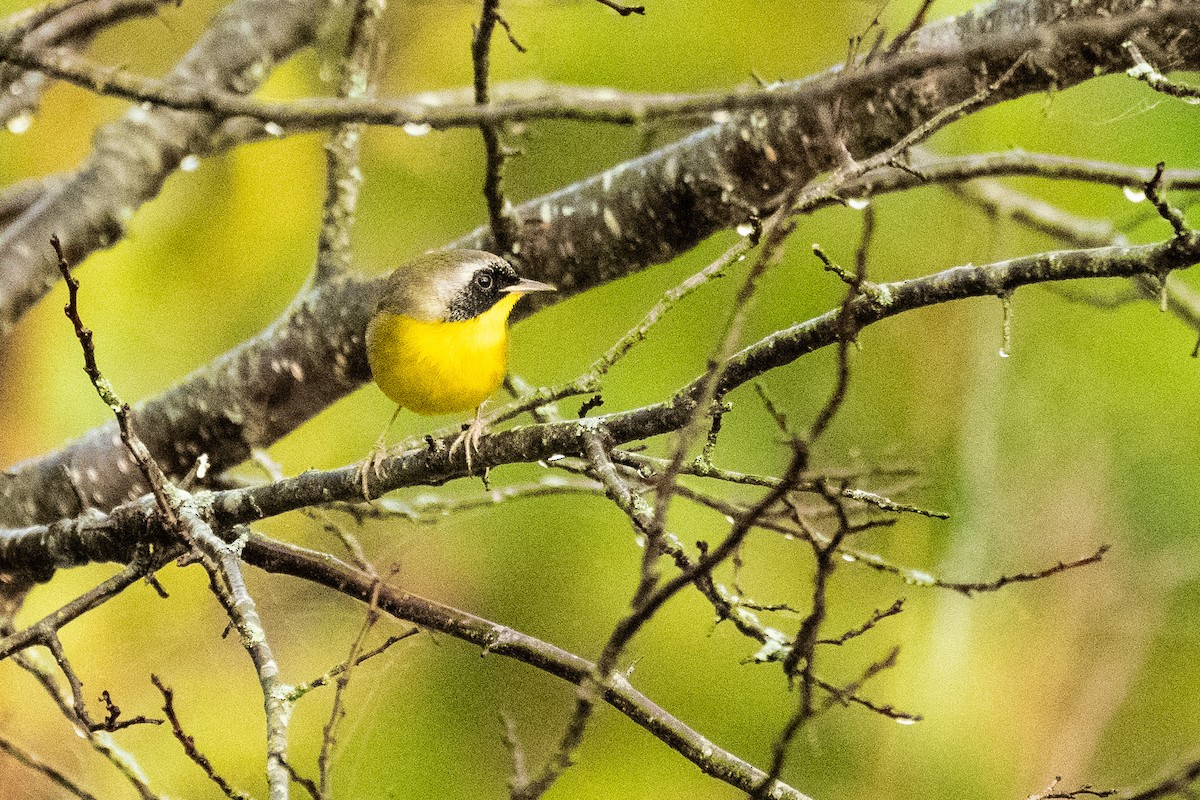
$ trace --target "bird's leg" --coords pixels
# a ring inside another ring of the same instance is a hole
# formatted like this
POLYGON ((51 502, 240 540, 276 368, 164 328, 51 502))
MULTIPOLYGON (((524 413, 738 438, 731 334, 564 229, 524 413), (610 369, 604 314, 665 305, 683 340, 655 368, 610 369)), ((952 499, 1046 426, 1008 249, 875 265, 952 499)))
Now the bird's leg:
POLYGON ((373 472, 377 478, 382 474, 380 470, 382 462, 387 455, 386 438, 402 407, 398 404, 387 426, 377 439, 358 470, 360 483, 363 496, 366 501, 372 501, 368 489, 369 472, 373 472))
POLYGON ((451 445, 450 452, 451 457, 460 446, 464 447, 468 473, 473 473, 473 456, 477 453, 479 441, 488 428, 488 420, 483 417, 482 413, 486 400, 477 407, 475 415, 471 422, 463 427, 462 431, 451 445))

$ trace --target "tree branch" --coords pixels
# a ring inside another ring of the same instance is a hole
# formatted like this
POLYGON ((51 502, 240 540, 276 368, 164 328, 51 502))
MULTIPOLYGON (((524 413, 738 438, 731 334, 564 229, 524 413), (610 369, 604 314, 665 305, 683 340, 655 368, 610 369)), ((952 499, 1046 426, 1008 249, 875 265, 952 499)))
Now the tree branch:
MULTIPOLYGON (((57 45, 63 45, 73 49, 82 49, 100 32, 125 20, 155 13, 159 8, 172 0, 86 0, 45 8, 24 23, 4 31, 0 39, 11 42, 20 41, 26 46, 35 48, 57 45)), ((0 70, 0 121, 10 126, 24 115, 27 121, 36 109, 42 93, 48 81, 46 76, 39 72, 23 72, 17 68, 7 67, 0 70)))
MULTIPOLYGON (((361 147, 362 125, 346 122, 335 127, 325 145, 326 161, 326 192, 313 281, 319 285, 336 275, 349 273, 352 267, 351 232, 356 219, 362 176, 359 160, 361 147)), ((353 7, 353 13, 342 62, 339 96, 349 98, 364 98, 373 95, 372 74, 377 47, 380 19, 386 6, 386 0, 358 0, 353 7)))
MULTIPOLYGON (((378 585, 378 608, 384 612, 429 629, 443 632, 483 648, 483 652, 512 658, 578 685, 594 673, 595 665, 578 656, 513 629, 384 584, 380 586, 374 578, 327 555, 252 535, 243 554, 247 561, 271 573, 288 574, 331 588, 367 603, 378 585)), ((602 684, 601 698, 700 768, 705 773, 747 792, 767 777, 763 771, 723 749, 641 694, 622 676, 614 673, 602 684)), ((809 800, 804 794, 782 782, 775 782, 774 799, 809 800)))
MULTIPOLYGON (((524 221, 518 240, 523 273, 558 285, 558 300, 683 253, 713 232, 745 222, 750 210, 772 201, 784 181, 801 180, 830 165, 833 153, 814 139, 812 103, 840 92, 843 119, 853 121, 842 134, 850 152, 873 152, 899 140, 917 125, 956 104, 1049 35, 1057 48, 1039 52, 1037 65, 1020 70, 987 102, 1043 90, 1052 79, 1059 88, 1088 79, 1125 59, 1119 39, 1137 25, 1189 18, 1198 8, 1173 6, 1103 19, 1086 17, 1039 30, 1050 11, 1039 2, 1025 15, 1015 13, 1016 5, 1002 2, 929 26, 916 34, 900 60, 851 74, 827 73, 796 84, 811 105, 798 106, 794 95, 775 113, 738 117, 624 165, 518 207, 517 216, 524 221)), ((201 452, 207 452, 216 474, 245 459, 252 448, 268 446, 368 378, 361 335, 378 289, 375 280, 345 279, 304 295, 267 331, 193 374, 177 387, 134 408, 134 418, 155 457, 171 475, 184 475, 201 452)), ((18 465, 0 480, 0 521, 15 526, 75 514, 63 469, 71 470, 86 499, 100 508, 110 508, 128 497, 132 479, 104 468, 114 461, 111 428, 101 426, 57 452, 18 465)), ((1200 42, 1163 23, 1153 33, 1180 64, 1200 64, 1200 42)), ((486 249, 495 245, 485 228, 451 244, 486 249)), ((1082 7, 1066 13, 1095 13, 1082 7)))
MULTIPOLYGON (((158 108, 147 110, 139 106, 98 132, 92 154, 62 186, 46 195, 0 235, 0 261, 6 265, 0 276, 0 337, 7 334, 24 313, 51 288, 57 275, 53 260, 46 257, 50 234, 57 233, 64 244, 66 258, 77 266, 91 251, 110 246, 121 237, 133 210, 157 194, 164 180, 199 141, 214 133, 219 120, 209 115, 158 108)), ((300 0, 282 5, 271 0, 238 0, 221 11, 206 32, 165 79, 166 86, 208 86, 237 92, 249 92, 265 78, 273 64, 309 41, 326 6, 325 0, 300 0)), ((0 60, 37 69, 31 62, 20 63, 8 56, 25 49, 23 43, 0 43, 0 60)), ((54 50, 65 58, 78 57, 65 50, 54 50)))
MULTIPOLYGON (((875 289, 821 315, 776 332, 734 354, 722 367, 716 394, 720 397, 765 373, 838 341, 847 318, 857 331, 898 314, 969 297, 991 297, 1043 282, 1162 273, 1200 263, 1200 234, 1193 232, 1158 244, 1050 252, 984 265, 955 267, 923 277, 875 285, 875 289)), ((584 419, 521 426, 489 435, 480 441, 476 464, 485 467, 542 460, 561 454, 582 453, 584 434, 602 428, 616 445, 672 432, 688 422, 705 387, 702 375, 663 401, 638 408, 584 419)), ((144 503, 122 505, 107 516, 93 510, 84 520, 0 531, 0 570, 26 571, 45 576, 50 569, 95 561, 128 561, 138 540, 157 540, 144 503)), ((192 499, 217 529, 248 523, 308 506, 362 498, 357 464, 327 471, 312 471, 262 486, 195 494, 192 499)), ((368 478, 372 497, 406 486, 433 484, 468 475, 462 453, 450 454, 452 435, 382 461, 379 474, 368 478)))

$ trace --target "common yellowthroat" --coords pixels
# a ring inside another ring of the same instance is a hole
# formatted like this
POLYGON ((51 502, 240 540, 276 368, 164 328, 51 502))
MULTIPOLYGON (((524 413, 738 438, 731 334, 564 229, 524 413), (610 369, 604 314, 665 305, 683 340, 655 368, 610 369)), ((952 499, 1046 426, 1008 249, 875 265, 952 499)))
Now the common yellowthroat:
POLYGON ((520 277, 508 262, 495 254, 473 250, 449 250, 426 253, 397 268, 387 280, 366 332, 367 357, 376 383, 398 406, 426 415, 476 410, 474 421, 456 441, 453 450, 465 442, 468 465, 484 427, 479 414, 480 405, 499 387, 507 371, 508 319, 517 301, 526 293, 556 290, 552 285, 520 277))

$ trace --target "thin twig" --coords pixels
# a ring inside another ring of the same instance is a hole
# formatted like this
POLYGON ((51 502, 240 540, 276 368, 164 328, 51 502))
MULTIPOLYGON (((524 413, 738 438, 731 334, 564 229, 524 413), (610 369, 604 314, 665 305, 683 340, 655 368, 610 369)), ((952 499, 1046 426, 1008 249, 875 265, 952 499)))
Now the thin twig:
MULTIPOLYGON (((509 153, 500 136, 501 128, 499 123, 481 121, 478 126, 484 142, 486 161, 483 191, 493 234, 499 255, 512 254, 517 232, 517 221, 504 195, 502 185, 505 162, 509 153)), ((479 106, 489 105, 490 55, 492 33, 497 23, 502 23, 510 39, 519 50, 524 51, 513 38, 511 30, 499 13, 499 0, 482 0, 482 10, 479 24, 475 29, 471 47, 474 76, 474 102, 479 106)))
POLYGON ((218 787, 226 797, 232 800, 252 800, 250 795, 233 787, 216 771, 211 762, 197 747, 194 738, 185 732, 174 707, 174 691, 155 674, 151 674, 151 681, 163 696, 163 705, 162 709, 170 723, 174 737, 181 745, 187 757, 202 769, 210 781, 218 787))
POLYGON ((512 774, 509 781, 510 797, 521 790, 529 781, 528 771, 524 751, 520 743, 515 722, 508 713, 501 713, 500 717, 504 730, 502 741, 509 754, 513 765, 512 774))
POLYGON ((904 601, 902 598, 897 600, 887 609, 876 609, 864 623, 843 633, 835 639, 819 639, 816 643, 822 645, 830 645, 839 646, 872 630, 877 624, 883 620, 903 612, 904 601))
POLYGON ((793 458, 780 487, 770 490, 733 525, 729 534, 714 548, 701 557, 693 566, 659 585, 616 625, 595 665, 577 694, 575 710, 555 753, 535 778, 514 797, 523 800, 540 797, 571 763, 571 756, 579 744, 593 709, 599 687, 607 688, 616 677, 614 670, 617 660, 628 642, 667 601, 682 589, 696 581, 702 575, 709 575, 716 566, 726 561, 741 544, 760 516, 777 503, 786 493, 800 472, 801 458, 798 453, 793 458))
POLYGON ((1200 777, 1200 759, 1188 762, 1164 778, 1141 790, 1122 793, 1123 800, 1154 800, 1161 797, 1178 794, 1189 796, 1189 789, 1200 777))
MULTIPOLYGON (((1002 185, 996 181, 985 180, 962 185, 947 185, 949 191, 993 215, 1007 218, 1028 228, 1080 247, 1092 247, 1126 243, 1125 238, 1110 221, 1081 218, 1043 201, 1002 185)), ((1194 329, 1200 330, 1200 295, 1177 282, 1166 282, 1165 289, 1169 310, 1194 329)), ((1146 182, 1153 179, 1153 170, 1130 169, 1126 172, 1115 165, 1110 170, 1099 164, 1094 172, 1089 164, 1080 164, 1084 172, 1074 177, 1125 186, 1135 186, 1143 190, 1146 182)), ((1143 272, 1129 277, 1135 289, 1142 297, 1160 300, 1165 286, 1158 276, 1143 272)), ((1171 183, 1170 177, 1175 171, 1164 172, 1163 183, 1168 186, 1193 186, 1186 181, 1180 184, 1171 183)), ((1105 308, 1106 300, 1092 299, 1093 304, 1105 308)), ((1064 286, 1057 289, 1070 297, 1070 290, 1064 286)), ((1044 159, 1039 157, 1035 163, 1041 163, 1044 159)))
MULTIPOLYGON (((349 668, 349 662, 342 662, 315 679, 292 687, 286 695, 286 700, 292 704, 314 689, 326 686, 349 668)), ((354 665, 359 665, 385 652, 397 643, 419 633, 419 628, 413 627, 400 634, 391 635, 384 642, 368 651, 359 653, 354 660, 354 665)))
MULTIPOLYGON (((379 588, 379 609, 429 629, 444 632, 483 648, 485 652, 518 659, 579 685, 595 673, 594 663, 516 630, 386 585, 379 588)), ((759 782, 763 772, 702 735, 633 688, 623 675, 615 671, 610 676, 599 697, 681 754, 707 774, 746 791, 759 782)), ((244 552, 245 559, 274 573, 294 575, 337 590, 362 602, 368 602, 375 585, 373 578, 331 557, 252 533, 244 552)), ((807 800, 806 796, 789 785, 779 782, 774 789, 777 800, 807 800)))
POLYGON ((644 6, 626 6, 611 0, 597 0, 597 1, 615 11, 621 16, 628 16, 632 14, 645 15, 645 10, 644 6))
POLYGON ((329 717, 323 729, 321 746, 318 756, 318 787, 321 797, 330 796, 330 784, 332 776, 332 754, 337 740, 336 733, 338 725, 345 714, 343 705, 346 692, 355 667, 360 661, 360 654, 367 636, 379 619, 378 601, 381 582, 376 576, 376 584, 373 588, 364 619, 350 648, 342 670, 337 675, 333 701, 329 717))
POLYGON ((901 51, 911 38, 924 24, 929 10, 935 0, 922 0, 921 4, 918 9, 913 15, 905 29, 892 41, 888 48, 887 53, 893 55, 901 51))
POLYGON ((1127 41, 1122 44, 1136 64, 1126 71, 1128 75, 1144 82, 1154 90, 1158 92, 1182 99, 1193 104, 1200 101, 1200 87, 1191 86, 1171 80, 1146 60, 1137 45, 1132 41, 1127 41))
POLYGON ((507 485, 476 494, 461 497, 457 496, 422 495, 406 500, 389 497, 381 498, 371 503, 340 503, 332 505, 331 509, 346 513, 358 522, 370 519, 400 519, 417 524, 435 525, 456 514, 489 508, 517 500, 563 495, 595 495, 603 490, 596 481, 582 479, 569 480, 557 475, 546 475, 531 483, 507 485))
POLYGON ((545 387, 523 394, 488 417, 489 425, 504 421, 527 411, 573 396, 600 392, 603 387, 603 379, 611 368, 638 344, 646 339, 654 326, 683 299, 712 280, 722 277, 731 265, 744 260, 754 245, 754 239, 746 237, 728 249, 718 258, 665 293, 637 324, 633 326, 588 367, 586 371, 569 382, 550 387, 545 387))
POLYGON ((182 548, 170 548, 158 553, 149 561, 135 559, 116 574, 22 630, 13 632, 0 639, 0 661, 30 646, 47 641, 66 625, 91 610, 119 595, 122 591, 163 566, 182 553, 182 548))
POLYGON ((144 771, 134 757, 119 747, 107 731, 92 729, 78 717, 71 692, 64 692, 53 674, 36 660, 23 653, 18 653, 11 656, 17 665, 28 672, 38 681, 79 735, 87 740, 90 746, 111 764, 130 784, 142 800, 163 800, 150 786, 144 771))
MULTIPOLYGON (((362 181, 359 159, 363 129, 362 124, 347 122, 334 127, 326 144, 326 190, 313 282, 318 284, 348 273, 352 267, 351 232, 357 216, 358 199, 362 181)), ((373 95, 372 71, 377 50, 379 24, 388 0, 358 0, 354 4, 352 18, 342 59, 338 96, 351 99, 367 99, 373 95)))
POLYGON ((184 506, 180 512, 180 533, 189 539, 210 579, 210 587, 237 631, 242 645, 252 660, 263 697, 266 725, 267 775, 270 800, 287 800, 290 776, 281 764, 287 757, 288 738, 287 729, 289 714, 283 686, 279 678, 279 668, 269 643, 255 603, 245 584, 240 565, 240 551, 248 532, 244 530, 235 544, 228 544, 218 537, 210 525, 191 508, 184 506))
MULTIPOLYGON (((680 469, 680 474, 712 479, 730 483, 771 488, 778 485, 781 479, 773 476, 748 473, 722 468, 714 464, 711 460, 701 457, 684 464, 680 469)), ((889 512, 910 513, 937 519, 949 519, 949 513, 896 501, 882 494, 848 486, 840 488, 843 497, 889 512)), ((643 470, 662 471, 668 464, 667 460, 619 449, 613 453, 613 460, 643 470)), ((804 492, 817 492, 818 478, 838 478, 838 473, 826 473, 814 478, 804 477, 794 490, 804 492)))
POLYGON ((112 699, 110 692, 106 689, 101 692, 100 698, 105 707, 106 713, 105 718, 102 723, 97 723, 98 728, 107 732, 113 732, 141 724, 148 724, 157 725, 162 724, 165 720, 154 718, 150 718, 142 715, 121 719, 122 710, 112 699))
MULTIPOLYGON (((709 356, 705 371, 696 382, 696 400, 686 423, 679 429, 669 461, 657 480, 654 511, 643 556, 641 579, 632 601, 633 609, 640 609, 657 585, 656 558, 665 551, 662 538, 667 512, 688 452, 700 429, 702 421, 721 394, 719 387, 745 323, 751 301, 768 269, 777 262, 780 250, 794 228, 787 215, 797 192, 795 188, 763 224, 756 235, 738 243, 726 253, 726 257, 754 243, 761 242, 761 248, 753 265, 745 277, 733 301, 733 308, 709 356)), ((807 466, 802 463, 797 466, 793 481, 807 466)), ((738 549, 736 544, 727 554, 726 558, 738 549)))
POLYGON ((1056 789, 1062 780, 1062 776, 1055 776, 1045 789, 1029 796, 1026 800, 1078 800, 1085 797, 1100 798, 1106 798, 1115 796, 1120 793, 1115 790, 1098 790, 1091 786, 1086 784, 1076 789, 1064 791, 1056 789))
POLYGON ((1040 570, 1003 575, 991 581, 983 582, 938 582, 944 587, 953 589, 967 596, 979 593, 996 591, 1012 584, 1038 581, 1074 569, 1100 563, 1111 546, 1104 544, 1090 555, 1071 561, 1060 561, 1049 567, 1040 570))
POLYGON ((1189 234, 1189 228, 1181 210, 1171 205, 1162 194, 1162 186, 1165 163, 1160 161, 1156 166, 1153 177, 1145 184, 1146 196, 1151 202, 1160 216, 1170 224, 1177 237, 1184 238, 1189 234))
POLYGON ((887 656, 868 665, 859 678, 846 686, 840 687, 818 679, 816 684, 830 695, 819 711, 827 710, 835 705, 843 705, 856 704, 874 713, 907 725, 915 724, 923 719, 921 715, 903 711, 887 704, 881 704, 867 699, 858 694, 859 689, 869 680, 896 665, 900 647, 892 647, 887 656))
POLYGON ((117 394, 113 386, 101 373, 96 363, 92 331, 83 324, 78 308, 78 292, 80 284, 73 276, 64 254, 62 245, 57 234, 51 234, 50 242, 56 254, 58 267, 68 287, 69 297, 64 312, 72 324, 83 351, 85 371, 100 397, 115 415, 120 431, 121 438, 134 462, 145 478, 153 493, 160 512, 169 526, 175 527, 178 522, 175 504, 167 495, 170 489, 168 480, 141 440, 134 431, 130 419, 130 408, 117 394))
POLYGON ((315 781, 301 775, 290 763, 287 759, 282 759, 281 764, 293 782, 296 783, 306 790, 312 800, 324 800, 315 781))
MULTIPOLYGON (((806 722, 813 716, 814 689, 821 684, 815 673, 815 662, 820 631, 827 615, 827 591, 829 582, 838 564, 836 552, 842 541, 852 530, 841 496, 835 491, 823 487, 822 495, 835 513, 838 528, 823 542, 813 535, 808 536, 815 562, 812 584, 810 612, 804 618, 782 662, 790 683, 799 677, 800 689, 797 707, 776 739, 767 779, 761 782, 752 796, 756 800, 766 800, 768 786, 781 774, 792 742, 806 722)), ((844 391, 836 387, 825 407, 832 416, 841 406, 844 391)), ((791 507, 795 521, 803 529, 808 530, 808 526, 795 503, 785 496, 784 501, 791 507)), ((807 441, 796 440, 792 446, 798 457, 807 458, 807 441)), ((843 363, 838 373, 843 376, 847 371, 843 363)))
MULTIPOLYGON (((347 527, 333 520, 328 512, 322 508, 309 508, 301 510, 304 515, 321 525, 322 529, 334 536, 340 541, 356 566, 364 571, 374 574, 376 570, 358 539, 347 527)), ((365 509, 358 513, 358 521, 373 516, 386 517, 381 508, 373 515, 370 510, 374 508, 374 503, 367 503, 365 509)), ((347 505, 352 514, 356 513, 357 509, 353 506, 347 505)), ((391 503, 388 508, 395 507, 396 503, 391 503)))
POLYGON ((64 774, 31 752, 24 749, 4 737, 0 737, 0 751, 4 752, 21 764, 42 774, 61 788, 73 796, 82 800, 98 800, 95 796, 81 788, 64 774))
MULTIPOLYGON (((827 589, 829 581, 838 564, 837 553, 843 539, 853 531, 841 493, 818 480, 817 488, 836 515, 837 529, 823 542, 812 534, 808 537, 815 559, 810 612, 805 617, 783 660, 784 671, 790 682, 799 676, 800 688, 797 708, 779 734, 773 749, 772 762, 766 777, 751 796, 756 800, 764 800, 771 784, 781 775, 791 743, 813 713, 813 691, 818 682, 815 672, 816 647, 821 640, 819 634, 827 614, 827 589)), ((850 380, 849 345, 856 333, 850 311, 851 304, 865 284, 869 245, 874 225, 873 215, 865 219, 853 280, 847 281, 847 290, 839 316, 837 378, 834 389, 810 426, 807 438, 792 437, 793 457, 806 467, 812 445, 819 439, 844 403, 850 380)), ((798 526, 807 531, 808 527, 797 506, 785 496, 798 526)), ((786 423, 780 419, 780 425, 786 429, 786 423)), ((872 621, 864 630, 874 626, 872 621)))

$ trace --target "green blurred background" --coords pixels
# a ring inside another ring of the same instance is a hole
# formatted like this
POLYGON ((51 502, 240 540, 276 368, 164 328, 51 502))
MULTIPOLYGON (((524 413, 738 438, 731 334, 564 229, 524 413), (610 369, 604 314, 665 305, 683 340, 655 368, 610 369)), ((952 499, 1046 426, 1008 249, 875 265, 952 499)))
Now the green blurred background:
MULTIPOLYGON (((856 708, 825 714, 797 739, 784 778, 813 797, 1023 798, 1062 774, 1065 785, 1120 786, 1146 778, 1191 754, 1200 733, 1197 549, 1199 455, 1196 334, 1146 301, 1105 312, 1036 287, 1016 293, 1013 357, 999 359, 1001 308, 996 300, 957 303, 884 322, 861 335, 849 401, 816 453, 820 466, 914 465, 922 476, 906 498, 954 514, 948 523, 908 517, 857 542, 891 560, 953 580, 984 580, 1087 555, 1103 542, 1114 546, 1103 565, 975 599, 912 585, 847 564, 833 579, 831 635, 905 596, 907 612, 824 659, 824 677, 844 681, 900 643, 899 667, 872 682, 863 694, 926 717, 908 728, 856 708)), ((82 306, 104 371, 127 400, 151 396, 270 323, 304 283, 313 263, 324 180, 321 136, 304 135, 242 147, 170 178, 160 196, 136 213, 125 240, 81 266, 82 306)), ((338 798, 503 797, 509 769, 497 713, 512 714, 531 763, 539 766, 560 735, 574 696, 563 682, 443 636, 420 634, 359 670, 334 767, 338 798)), ((371 523, 358 534, 377 565, 398 564, 400 585, 593 657, 628 603, 641 555, 625 517, 603 498, 563 497, 519 501, 428 525, 371 523)), ((875 2, 649 1, 646 17, 621 18, 594 2, 513 0, 502 7, 526 55, 495 39, 494 79, 533 79, 651 91, 723 89, 746 82, 752 71, 768 79, 800 77, 842 60, 846 42, 876 14, 875 2)), ((231 782, 263 796, 263 726, 258 686, 198 567, 163 571, 169 601, 138 585, 63 633, 91 701, 107 688, 128 715, 158 713, 150 671, 172 684, 186 728, 231 782)), ((691 593, 672 601, 627 651, 635 686, 722 746, 762 766, 795 702, 777 668, 741 665, 756 649, 691 593)), ((1023 148, 1143 165, 1197 166, 1196 108, 1153 94, 1142 84, 1120 75, 998 107, 948 128, 931 143, 942 154, 1023 148)), ((374 274, 483 222, 481 141, 472 130, 419 136, 381 127, 365 134, 363 198, 354 247, 360 269, 374 274)), ((22 322, 0 355, 0 464, 48 451, 109 417, 84 376, 59 287, 22 322)), ((732 240, 721 235, 674 262, 559 304, 515 327, 511 369, 535 385, 572 379, 646 311, 660 293, 708 262, 732 240)), ((879 199, 871 277, 891 280, 1055 247, 1053 241, 988 219, 937 188, 879 199)), ((612 709, 604 708, 551 798, 737 798, 612 709)), ((736 273, 689 298, 607 380, 605 411, 654 401, 700 372, 737 284, 736 273)), ((248 574, 287 682, 308 681, 342 659, 361 620, 361 608, 332 593, 254 572, 248 574)), ((381 95, 466 86, 474 3, 421 1, 389 8, 381 95)), ((813 241, 847 264, 857 243, 862 213, 838 208, 801 221, 785 259, 763 282, 745 341, 831 308, 843 289, 810 254, 813 241)), ((512 198, 522 201, 637 155, 645 132, 544 122, 527 127, 507 175, 512 198)), ((0 183, 71 169, 87 154, 94 127, 121 114, 127 104, 56 85, 26 134, 0 133, 0 183)), ((134 797, 128 785, 75 735, 29 678, 11 663, 0 666, 0 734, 34 749, 101 798, 134 797)), ((338 403, 271 449, 288 474, 362 459, 392 411, 372 386, 338 403)), ((191 0, 100 36, 92 55, 141 73, 160 74, 188 47, 219 5, 191 0)), ((741 584, 755 599, 807 608, 812 560, 805 545, 760 534, 749 543, 741 584)), ((772 424, 749 388, 736 392, 717 458, 729 468, 778 472, 787 460, 772 424)), ((1115 189, 1021 180, 1015 184, 1077 213, 1113 221, 1135 241, 1161 240, 1169 230, 1115 189)), ((218 797, 164 728, 143 726, 116 734, 165 795, 218 797)), ((805 425, 833 385, 833 354, 824 351, 762 381, 797 424, 805 425)), ((278 98, 326 93, 337 25, 320 47, 278 68, 264 92, 278 98)), ((293 716, 291 762, 310 776, 332 695, 328 691, 306 697, 293 716)), ((112 573, 99 567, 64 572, 32 595, 21 620, 32 621, 112 573)), ((337 551, 338 543, 298 513, 261 525, 270 536, 337 551)), ((721 536, 721 517, 676 502, 670 524, 685 542, 721 536)), ((42 777, 0 757, 6 797, 61 797, 42 777)), ((892 2, 882 15, 889 30, 901 29, 918 3, 892 2)), ((493 471, 496 487, 540 477, 533 466, 493 471)), ((401 416, 397 436, 455 422, 401 416)), ((437 493, 472 497, 481 485, 464 480, 437 493)), ((934 18, 960 12, 968 2, 935 2, 934 18)), ((794 633, 799 617, 780 615, 772 624, 794 633)))

